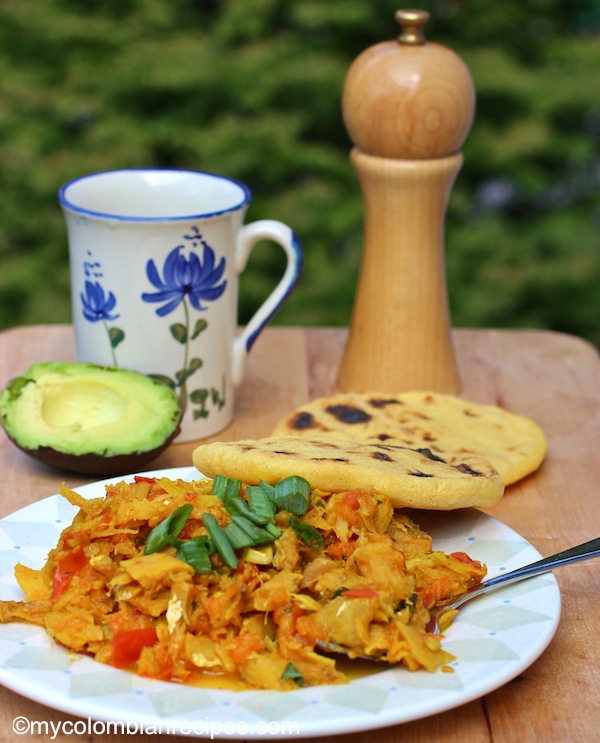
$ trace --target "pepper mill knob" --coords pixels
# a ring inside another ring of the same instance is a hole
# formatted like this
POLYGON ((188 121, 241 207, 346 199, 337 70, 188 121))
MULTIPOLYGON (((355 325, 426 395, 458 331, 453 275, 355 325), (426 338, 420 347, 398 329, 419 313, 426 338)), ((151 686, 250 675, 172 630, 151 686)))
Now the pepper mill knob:
POLYGON ((447 156, 458 151, 469 133, 474 118, 475 94, 473 82, 467 66, 453 51, 442 45, 424 40, 423 28, 429 19, 429 12, 421 10, 398 10, 395 16, 402 30, 397 39, 376 44, 359 55, 350 67, 344 85, 342 100, 342 112, 346 128, 353 143, 364 152, 379 157, 421 159, 447 156))
POLYGON ((423 33, 423 28, 430 18, 430 14, 428 11, 419 9, 413 10, 396 10, 395 17, 400 25, 402 30, 398 39, 399 43, 420 45, 425 43, 425 39, 423 33))
POLYGON ((402 31, 396 39, 379 43, 363 51, 349 67, 342 94, 342 112, 347 131, 354 145, 350 156, 362 189, 365 212, 365 231, 362 261, 348 338, 337 381, 341 391, 399 392, 413 389, 455 393, 460 390, 460 380, 454 352, 447 297, 444 251, 445 212, 451 188, 462 164, 461 147, 473 123, 476 92, 466 64, 450 48, 425 40, 423 30, 430 14, 421 10, 398 10, 395 15, 402 31))

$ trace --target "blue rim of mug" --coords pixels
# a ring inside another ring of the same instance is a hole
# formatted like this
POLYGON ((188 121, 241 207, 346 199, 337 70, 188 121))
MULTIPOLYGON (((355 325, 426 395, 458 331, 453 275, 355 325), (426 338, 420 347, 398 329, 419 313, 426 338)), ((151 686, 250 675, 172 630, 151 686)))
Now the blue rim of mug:
POLYGON ((250 189, 243 183, 233 178, 205 171, 177 168, 141 167, 139 168, 121 168, 90 173, 70 180, 61 186, 58 192, 58 199, 61 206, 67 209, 82 215, 126 222, 170 222, 185 221, 215 217, 228 213, 236 211, 250 203, 252 196, 250 189), (208 212, 175 216, 141 217, 114 214, 107 212, 96 211, 82 207, 69 201, 66 195, 67 190, 73 185, 82 181, 99 176, 129 172, 137 172, 182 173, 208 176, 217 180, 226 181, 239 187, 243 193, 243 197, 239 203, 221 210, 208 212))

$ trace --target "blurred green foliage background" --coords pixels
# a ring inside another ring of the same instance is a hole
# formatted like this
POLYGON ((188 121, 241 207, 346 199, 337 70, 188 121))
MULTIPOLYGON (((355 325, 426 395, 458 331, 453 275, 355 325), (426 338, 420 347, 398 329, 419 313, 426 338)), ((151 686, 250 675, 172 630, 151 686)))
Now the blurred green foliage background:
MULTIPOLYGON (((55 193, 63 182, 89 172, 121 167, 174 166, 219 172, 247 182, 255 195, 247 220, 271 217, 291 224, 306 252, 306 269, 297 290, 275 320, 281 324, 348 325, 362 248, 362 198, 348 156, 351 145, 341 119, 340 100, 345 73, 356 56, 370 45, 395 37, 397 0, 131 0, 2 0, 0 4, 0 329, 21 324, 70 321, 70 300, 66 231, 55 193)), ((458 51, 471 69, 478 95, 476 120, 463 150, 466 160, 452 193, 447 219, 446 258, 453 324, 474 327, 540 327, 575 333, 600 346, 600 2, 596 0, 433 0, 416 3, 433 14, 425 35, 458 51)), ((283 259, 277 246, 259 245, 241 284, 240 318, 243 323, 279 277, 283 259)))

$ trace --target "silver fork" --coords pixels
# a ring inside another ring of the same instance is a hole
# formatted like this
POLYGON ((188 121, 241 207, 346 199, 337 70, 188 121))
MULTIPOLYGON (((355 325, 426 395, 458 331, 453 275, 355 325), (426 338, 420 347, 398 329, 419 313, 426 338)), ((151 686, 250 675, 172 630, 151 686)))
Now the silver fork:
MULTIPOLYGON (((440 617, 448 611, 457 609, 472 599, 504 586, 551 571, 558 567, 600 556, 600 538, 596 538, 590 541, 521 567, 509 572, 494 577, 485 581, 453 601, 439 607, 431 614, 431 618, 427 628, 429 632, 436 634, 440 633, 438 622, 440 617)), ((347 654, 347 649, 340 644, 324 641, 317 641, 317 645, 320 649, 330 652, 347 654)), ((359 656, 368 659, 377 659, 372 656, 359 656)))

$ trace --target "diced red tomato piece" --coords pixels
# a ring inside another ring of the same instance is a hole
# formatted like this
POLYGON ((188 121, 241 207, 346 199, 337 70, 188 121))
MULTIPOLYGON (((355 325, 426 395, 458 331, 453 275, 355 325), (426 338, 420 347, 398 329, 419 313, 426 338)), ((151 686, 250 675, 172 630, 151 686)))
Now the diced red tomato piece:
POLYGON ((477 561, 473 560, 470 556, 463 552, 452 552, 449 556, 467 564, 472 565, 476 567, 481 567, 481 564, 477 561))
POLYGON ((249 656, 254 652, 257 652, 264 648, 264 642, 260 637, 250 632, 246 632, 239 635, 228 647, 229 654, 234 663, 238 666, 244 665, 248 660, 249 656))
POLYGON ((135 475, 134 477, 134 481, 137 482, 143 482, 152 483, 156 482, 156 478, 152 477, 152 478, 139 475, 135 475))
POLYGON ((354 491, 347 491, 344 495, 344 505, 352 510, 358 510, 360 507, 360 502, 357 493, 354 491))
POLYGON ((137 661, 144 647, 151 646, 155 644, 157 640, 157 634, 155 628, 140 628, 116 632, 113 638, 113 665, 118 668, 129 668, 137 661))
POLYGON ((82 547, 78 546, 59 560, 56 567, 53 578, 52 593, 52 602, 57 601, 60 596, 70 583, 74 575, 82 569, 88 562, 82 547))
POLYGON ((349 598, 376 598, 378 594, 375 590, 368 587, 354 587, 341 592, 340 595, 349 598))
POLYGON ((189 518, 184 525, 183 529, 181 531, 178 536, 182 540, 187 540, 191 539, 193 535, 198 528, 200 521, 196 519, 189 518))
POLYGON ((328 556, 334 559, 349 557, 354 551, 356 547, 356 540, 350 540, 346 542, 339 541, 329 544, 326 548, 326 552, 328 556))

